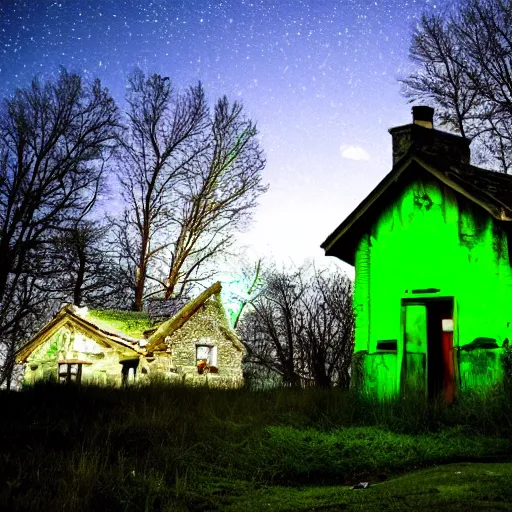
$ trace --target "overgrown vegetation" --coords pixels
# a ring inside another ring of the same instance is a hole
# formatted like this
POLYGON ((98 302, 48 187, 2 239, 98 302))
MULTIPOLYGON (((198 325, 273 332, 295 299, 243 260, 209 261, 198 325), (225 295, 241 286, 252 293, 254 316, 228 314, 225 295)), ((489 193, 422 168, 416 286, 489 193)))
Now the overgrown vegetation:
POLYGON ((76 388, 42 384, 21 392, 0 394, 0 406, 8 421, 0 424, 0 509, 17 510, 222 510, 235 500, 236 494, 250 490, 258 494, 267 485, 348 484, 368 478, 374 482, 398 473, 435 464, 505 457, 512 447, 512 407, 503 388, 496 388, 485 396, 464 396, 453 406, 413 399, 380 404, 338 389, 279 389, 263 392, 177 387, 154 383, 151 387, 112 389, 89 387, 76 388))
POLYGON ((87 319, 102 328, 119 331, 129 336, 136 338, 143 338, 143 332, 148 329, 152 328, 154 325, 146 312, 127 311, 117 310, 89 310, 87 319))

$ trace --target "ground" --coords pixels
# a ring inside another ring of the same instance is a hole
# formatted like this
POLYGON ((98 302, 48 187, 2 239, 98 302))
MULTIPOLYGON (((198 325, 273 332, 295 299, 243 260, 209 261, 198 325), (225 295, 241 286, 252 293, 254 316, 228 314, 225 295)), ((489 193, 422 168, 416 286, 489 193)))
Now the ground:
POLYGON ((248 489, 244 485, 222 490, 222 485, 217 491, 218 498, 217 505, 219 510, 248 512, 267 510, 275 512, 280 511, 369 511, 396 510, 433 511, 437 510, 450 511, 469 511, 512 510, 512 463, 460 463, 435 467, 411 473, 376 484, 365 490, 354 490, 346 486, 309 486, 293 487, 275 486, 248 489), (229 494, 221 498, 223 492, 229 494))
POLYGON ((79 512, 106 510, 113 512, 250 511, 416 510, 435 511, 512 510, 512 396, 506 386, 482 396, 463 396, 450 407, 441 402, 403 400, 381 404, 342 390, 295 390, 287 388, 255 392, 246 387, 238 389, 214 389, 204 386, 192 387, 154 382, 150 385, 111 388, 40 383, 17 393, 0 392, 0 510, 79 512), (352 484, 369 480, 373 486, 364 490, 351 490, 352 484))

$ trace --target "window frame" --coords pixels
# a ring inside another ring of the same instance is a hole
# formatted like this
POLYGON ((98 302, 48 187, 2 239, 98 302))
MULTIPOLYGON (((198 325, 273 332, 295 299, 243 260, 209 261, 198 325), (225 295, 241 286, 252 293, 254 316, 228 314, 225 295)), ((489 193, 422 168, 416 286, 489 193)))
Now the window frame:
POLYGON ((75 383, 79 385, 81 384, 82 374, 82 367, 84 363, 80 362, 71 362, 63 361, 58 363, 58 379, 60 383, 68 384, 75 383), (66 371, 64 372, 61 370, 62 366, 66 366, 66 371), (76 367, 76 373, 71 372, 73 367, 76 367))

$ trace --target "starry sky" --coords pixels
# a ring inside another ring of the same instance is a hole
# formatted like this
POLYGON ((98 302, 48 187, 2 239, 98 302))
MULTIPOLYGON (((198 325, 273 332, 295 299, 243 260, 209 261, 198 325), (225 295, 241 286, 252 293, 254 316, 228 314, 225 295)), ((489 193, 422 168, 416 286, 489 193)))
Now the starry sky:
POLYGON ((326 260, 319 245, 391 169, 391 139, 387 128, 411 122, 410 105, 401 95, 398 81, 414 69, 407 56, 413 30, 423 11, 447 11, 455 6, 452 0, 65 0, 0 0, 0 93, 2 97, 27 84, 36 73, 44 78, 57 73, 60 65, 91 78, 99 77, 121 105, 125 92, 125 76, 136 68, 169 76, 178 90, 201 81, 212 104, 221 94, 243 102, 246 112, 257 122, 267 159, 264 180, 271 188, 261 200, 251 229, 242 236, 242 242, 251 247, 250 256, 264 255, 276 261, 299 264, 309 257, 320 263, 326 260))

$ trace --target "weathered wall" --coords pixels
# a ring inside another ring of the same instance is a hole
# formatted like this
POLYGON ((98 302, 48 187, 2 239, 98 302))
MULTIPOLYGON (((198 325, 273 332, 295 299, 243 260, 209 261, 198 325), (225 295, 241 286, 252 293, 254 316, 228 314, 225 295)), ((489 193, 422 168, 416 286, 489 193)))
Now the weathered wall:
POLYGON ((216 385, 237 386, 243 382, 242 365, 243 349, 236 347, 229 337, 231 336, 224 310, 219 298, 214 296, 190 319, 181 328, 171 335, 167 343, 170 351, 156 353, 154 360, 148 360, 147 371, 152 374, 159 374, 191 384, 197 384, 206 383, 216 385), (196 345, 213 345, 217 347, 217 365, 218 373, 199 374, 196 365, 196 345))
POLYGON ((458 369, 457 382, 465 388, 475 388, 500 379, 499 349, 475 348, 482 339, 493 339, 501 347, 505 339, 510 339, 512 284, 512 274, 509 261, 506 235, 498 224, 484 211, 426 174, 423 178, 407 185, 361 240, 356 252, 356 271, 354 301, 356 316, 355 353, 369 354, 363 358, 366 377, 366 387, 381 396, 396 394, 400 387, 400 376, 403 369, 403 299, 429 297, 455 297, 455 329, 453 337, 458 369), (376 350, 379 340, 397 340, 397 350, 389 352, 376 350), (424 289, 439 289, 434 293, 412 293, 424 289))
POLYGON ((93 363, 89 365, 85 364, 82 367, 82 383, 95 383, 103 385, 117 385, 121 384, 122 377, 121 373, 122 367, 120 363, 120 353, 112 348, 101 344, 69 326, 65 325, 56 331, 49 339, 34 350, 27 360, 25 367, 25 383, 33 383, 38 380, 51 379, 58 380, 58 361, 74 359, 83 360, 93 363))
MULTIPOLYGON (((242 367, 243 347, 230 328, 222 305, 218 297, 214 296, 178 330, 170 336, 167 352, 159 352, 148 358, 140 357, 135 376, 135 381, 144 381, 153 376, 181 381, 191 384, 209 384, 223 386, 238 386, 243 382, 242 367), (217 347, 217 373, 209 373, 199 374, 196 364, 196 345, 209 345, 217 347)), ((76 329, 71 324, 66 324, 61 327, 46 341, 36 348, 28 358, 25 367, 25 383, 33 383, 38 380, 51 379, 58 380, 58 362, 65 360, 78 360, 90 363, 82 365, 82 382, 106 385, 121 385, 123 380, 121 361, 136 360, 139 356, 128 348, 116 345, 111 346, 99 338, 94 339, 76 329)))

